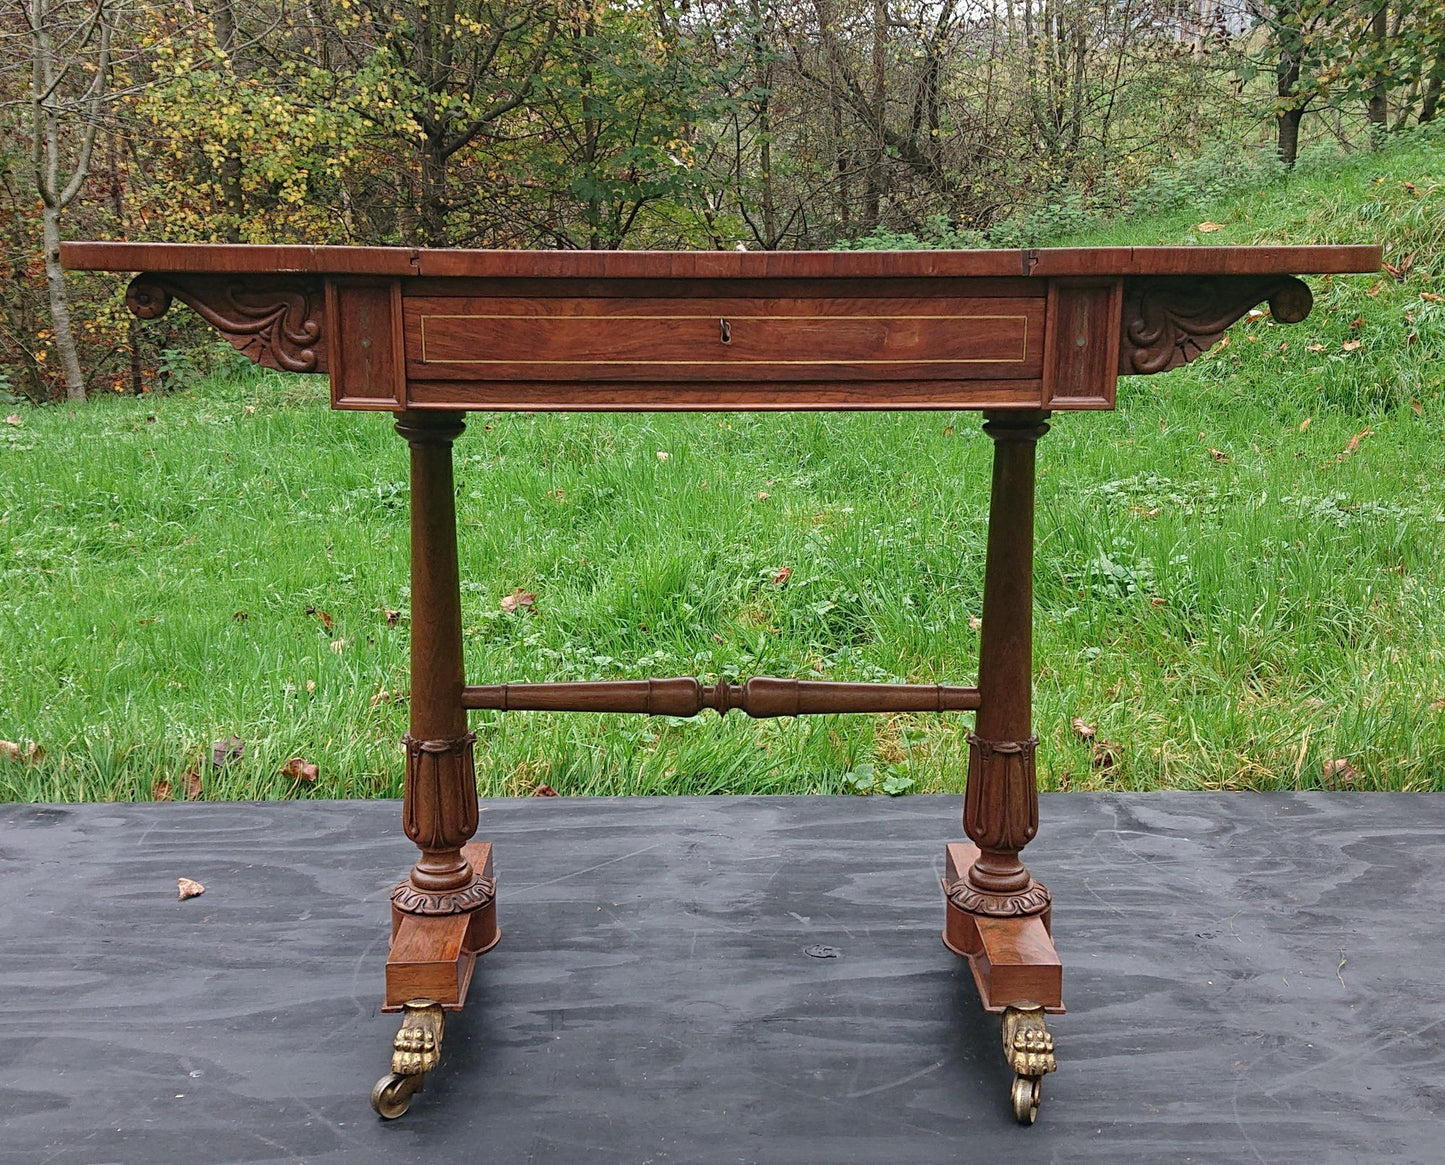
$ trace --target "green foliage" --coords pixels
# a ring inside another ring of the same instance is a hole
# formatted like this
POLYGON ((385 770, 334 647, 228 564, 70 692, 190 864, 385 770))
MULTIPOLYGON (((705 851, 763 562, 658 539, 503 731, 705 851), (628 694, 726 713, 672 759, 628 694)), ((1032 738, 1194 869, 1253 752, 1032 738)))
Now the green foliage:
MULTIPOLYGON (((1070 244, 1382 240, 1399 276, 1313 279, 1314 314, 1290 328, 1259 317, 1232 328, 1229 344, 1169 375, 1122 382, 1117 413, 1057 417, 1040 450, 1035 707, 1044 788, 1316 788, 1340 784, 1328 761, 1350 759, 1355 788, 1440 789, 1445 767, 1445 500, 1438 460, 1445 429, 1444 179, 1434 130, 1211 203, 1103 220, 1070 244), (1069 722, 1097 724, 1114 763, 1104 767, 1069 722)), ((405 447, 378 418, 327 412, 324 383, 266 374, 152 401, 115 400, 84 411, 21 408, 21 425, 0 425, 0 642, 0 738, 45 746, 38 762, 0 763, 2 795, 19 799, 146 798, 163 782, 179 797, 185 774, 215 739, 241 736, 247 753, 223 771, 202 767, 206 797, 397 795, 407 656, 405 447), (320 782, 300 789, 278 770, 296 754, 320 764, 320 782)), ((466 656, 474 680, 777 675, 964 683, 975 673, 989 451, 973 415, 514 415, 476 416, 457 447, 466 656), (537 595, 536 608, 507 613, 498 604, 518 586, 537 595)), ((478 714, 480 789, 524 795, 542 781, 564 793, 877 792, 961 790, 969 717, 909 715, 774 720, 478 714)))

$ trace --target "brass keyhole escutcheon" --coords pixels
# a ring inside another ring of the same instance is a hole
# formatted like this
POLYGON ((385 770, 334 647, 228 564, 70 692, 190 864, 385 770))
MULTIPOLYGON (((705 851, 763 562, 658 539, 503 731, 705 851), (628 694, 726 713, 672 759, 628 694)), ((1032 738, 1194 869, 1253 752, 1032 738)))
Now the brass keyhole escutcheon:
POLYGON ((731 326, 729 322, 726 318, 720 318, 719 322, 720 326, 720 342, 728 345, 731 341, 731 326))

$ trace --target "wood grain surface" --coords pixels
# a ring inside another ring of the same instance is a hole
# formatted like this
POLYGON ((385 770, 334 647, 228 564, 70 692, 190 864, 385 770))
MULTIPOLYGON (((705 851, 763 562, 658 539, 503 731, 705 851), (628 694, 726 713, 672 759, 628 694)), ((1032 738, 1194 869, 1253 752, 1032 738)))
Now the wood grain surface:
POLYGON ((403 301, 403 326, 409 378, 500 381, 647 382, 925 380, 1032 378, 1040 376, 1044 314, 1042 297, 998 299, 943 297, 910 298, 709 298, 680 301, 670 298, 405 297, 403 301))
POLYGON ((397 1020, 379 1013, 390 888, 416 852, 398 831, 396 802, 0 806, 0 1040, 0 1160, 9 1165, 190 1161, 318 1164, 453 1161, 935 1164, 942 1161, 1276 1163, 1438 1163, 1445 1063, 1438 955, 1445 946, 1445 798, 1426 795, 1045 795, 1029 864, 1055 894, 1054 939, 1067 965, 1069 1014, 1050 1021, 1060 1055, 1037 1126, 1020 1130, 1008 1112, 997 1020, 980 1013, 968 967, 940 944, 943 843, 958 836, 959 797, 544 799, 482 802, 482 831, 495 841, 503 943, 478 963, 467 1011, 448 1020, 445 1061, 403 1122, 381 1124, 365 1098, 385 1064, 397 1020), (177 903, 177 876, 204 882, 205 895, 177 903))
POLYGON ((1380 246, 1255 246, 1127 247, 885 252, 723 252, 423 250, 409 248, 145 243, 78 241, 60 244, 62 262, 67 268, 118 271, 245 273, 266 272, 500 278, 517 277, 635 279, 992 277, 1181 274, 1314 274, 1374 271, 1380 266, 1380 246))

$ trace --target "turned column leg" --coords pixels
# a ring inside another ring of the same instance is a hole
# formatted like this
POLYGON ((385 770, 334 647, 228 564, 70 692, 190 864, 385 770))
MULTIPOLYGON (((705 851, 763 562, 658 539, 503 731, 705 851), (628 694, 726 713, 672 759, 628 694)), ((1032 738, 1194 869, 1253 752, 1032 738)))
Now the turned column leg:
POLYGON ((970 752, 963 825, 980 854, 967 871, 967 883, 973 892, 964 908, 977 913, 1012 916, 1045 913, 1049 903, 1047 891, 1033 880, 1018 855, 1038 829, 1038 808, 1034 756, 1037 743, 1031 725, 1035 443, 1048 430, 1044 414, 991 414, 983 427, 995 443, 984 587, 979 669, 980 704, 974 733, 969 736, 970 752))
POLYGON ((1018 1005, 1062 1012, 1061 966, 1049 935, 1050 896, 1020 861, 1020 852, 1038 831, 1038 805, 1034 759, 1037 740, 1032 731, 1032 577, 1036 441, 1047 431, 1046 412, 988 414, 985 430, 995 443, 985 576, 978 683, 980 704, 970 747, 963 825, 972 844, 954 843, 947 846, 944 885, 947 902, 944 943, 969 959, 985 1008, 998 1012, 1018 1005))
POLYGON ((478 826, 478 811, 473 762, 474 734, 470 733, 460 695, 464 682, 459 581, 451 446, 465 428, 458 414, 402 413, 395 427, 411 446, 411 675, 409 731, 404 739, 406 755, 403 831, 422 851, 406 880, 393 892, 393 904, 405 914, 454 914, 474 909, 490 897, 490 889, 461 851, 478 826))
POLYGON ((1053 1040, 1045 1025, 1046 1012, 1062 1012, 1061 967, 1049 930, 1050 896, 1020 861, 1020 852, 1038 831, 1038 804, 1034 759, 1037 740, 1031 729, 1035 443, 1048 429, 1046 412, 987 414, 984 428, 994 443, 979 665, 979 708, 970 747, 963 825, 972 843, 947 845, 943 886, 946 898, 945 945, 968 959, 984 1008, 1002 1014, 1002 1047, 1013 1078, 1010 1097, 1016 1120, 1032 1125, 1041 1103, 1043 1077, 1057 1068, 1053 1040))
POLYGON ((406 878, 391 891, 392 937, 386 967, 385 1011, 404 1011, 403 1022, 393 1041, 391 1072, 378 1081, 370 1097, 374 1109, 385 1119, 400 1117, 442 1058, 443 1012, 463 1006, 477 955, 491 948, 499 938, 495 915, 495 888, 489 843, 468 843, 479 823, 473 756, 475 735, 469 731, 461 697, 464 681, 459 578, 451 446, 464 429, 460 414, 399 413, 395 429, 410 445, 411 491, 411 679, 409 730, 406 735, 403 829, 421 852, 406 878))

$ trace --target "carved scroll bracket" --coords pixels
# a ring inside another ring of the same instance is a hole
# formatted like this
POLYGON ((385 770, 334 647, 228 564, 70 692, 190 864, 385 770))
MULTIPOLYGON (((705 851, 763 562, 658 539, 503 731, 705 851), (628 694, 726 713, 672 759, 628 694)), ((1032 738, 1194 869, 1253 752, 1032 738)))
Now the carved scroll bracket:
POLYGON ((324 289, 320 280, 298 277, 258 275, 245 277, 174 274, 139 274, 126 290, 126 305, 139 319, 156 319, 166 312, 174 298, 187 304, 243 354, 257 364, 282 371, 320 373, 327 371, 326 348, 323 335, 324 289))
POLYGON ((1119 365, 1120 375, 1159 373, 1186 364, 1216 344, 1226 330, 1255 306, 1267 301, 1272 316, 1281 323, 1296 323, 1305 319, 1312 307, 1312 295, 1307 285, 1294 276, 1268 275, 1260 276, 1178 276, 1134 278, 1125 282, 1119 365))

